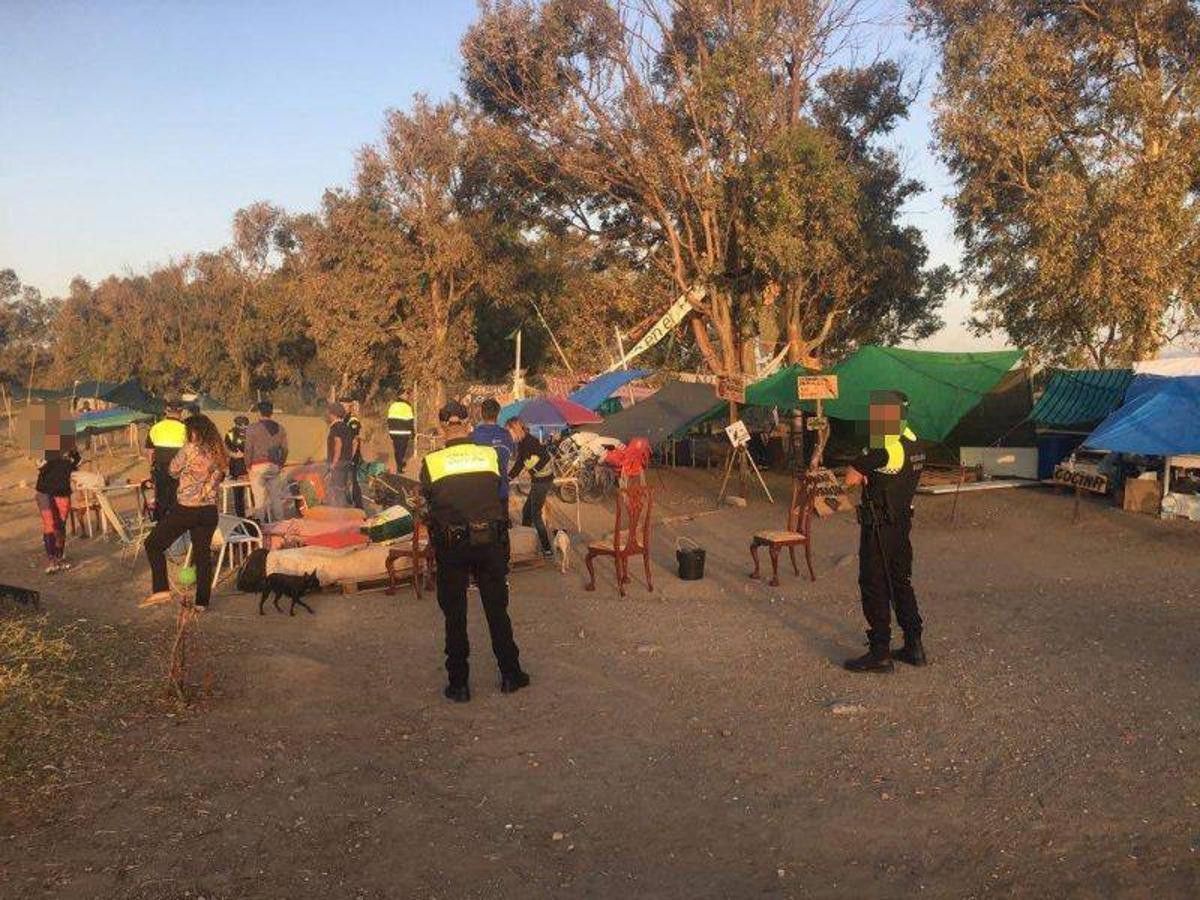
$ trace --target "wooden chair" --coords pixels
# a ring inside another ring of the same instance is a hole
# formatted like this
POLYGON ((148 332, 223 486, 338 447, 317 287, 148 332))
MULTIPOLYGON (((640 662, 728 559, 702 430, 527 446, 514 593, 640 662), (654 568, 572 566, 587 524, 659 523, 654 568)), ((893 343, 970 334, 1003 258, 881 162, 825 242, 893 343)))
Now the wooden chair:
POLYGON ((390 549, 385 563, 389 579, 389 587, 385 590, 388 595, 395 595, 397 586, 397 578, 395 570, 395 562, 400 559, 407 558, 412 560, 412 581, 417 600, 422 599, 422 580, 426 581, 425 588, 430 590, 434 589, 435 553, 433 545, 427 536, 423 538, 422 531, 426 530, 422 521, 415 516, 410 547, 396 546, 390 549))
POLYGON ((648 592, 653 590, 649 553, 653 491, 649 486, 634 483, 620 490, 617 497, 614 529, 612 538, 589 543, 584 561, 591 579, 585 590, 595 591, 595 574, 592 560, 597 556, 613 556, 615 564, 620 597, 625 597, 625 583, 630 580, 628 562, 630 556, 642 556, 648 592))
POLYGON ((778 560, 781 549, 787 548, 795 574, 800 575, 794 550, 798 544, 804 546, 806 561, 811 580, 816 581, 811 554, 811 523, 813 512, 813 494, 809 489, 807 473, 797 473, 793 478, 792 492, 786 528, 782 530, 765 530, 754 533, 750 547, 750 551, 754 564, 754 570, 749 577, 756 579, 760 577, 758 549, 764 546, 769 549, 772 567, 772 580, 768 583, 772 586, 779 586, 778 560))

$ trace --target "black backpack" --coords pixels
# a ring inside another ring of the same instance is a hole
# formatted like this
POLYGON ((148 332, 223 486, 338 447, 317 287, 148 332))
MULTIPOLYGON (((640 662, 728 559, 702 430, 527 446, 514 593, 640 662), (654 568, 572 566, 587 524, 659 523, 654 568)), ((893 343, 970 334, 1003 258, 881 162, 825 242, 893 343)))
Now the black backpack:
POLYGON ((239 591, 249 593, 261 593, 266 581, 266 565, 268 549, 257 549, 252 551, 240 569, 237 576, 236 585, 239 591))

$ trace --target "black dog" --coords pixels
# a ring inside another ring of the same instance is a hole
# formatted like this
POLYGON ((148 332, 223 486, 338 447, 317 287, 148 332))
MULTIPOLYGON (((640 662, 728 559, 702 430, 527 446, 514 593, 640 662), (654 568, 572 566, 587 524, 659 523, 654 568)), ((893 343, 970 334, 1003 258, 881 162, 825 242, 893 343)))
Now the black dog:
POLYGON ((278 612, 283 612, 278 603, 281 597, 286 596, 292 600, 288 615, 294 615, 295 606, 299 605, 311 613, 315 612, 300 598, 304 595, 320 588, 320 583, 314 571, 303 575, 273 574, 266 577, 260 600, 259 613, 263 615, 265 601, 270 594, 274 593, 273 604, 278 612))
POLYGON ((8 601, 14 604, 36 609, 40 608, 40 595, 39 591, 13 586, 0 584, 0 600, 8 601))

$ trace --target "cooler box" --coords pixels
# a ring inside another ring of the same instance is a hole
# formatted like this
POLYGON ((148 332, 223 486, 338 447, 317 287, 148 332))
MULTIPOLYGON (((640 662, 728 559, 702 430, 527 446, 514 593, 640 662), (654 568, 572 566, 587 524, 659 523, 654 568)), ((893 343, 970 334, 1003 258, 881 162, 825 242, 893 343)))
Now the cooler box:
POLYGON ((413 520, 411 512, 405 507, 401 505, 395 505, 384 510, 375 516, 365 520, 360 529, 373 543, 387 541, 411 535, 413 531, 413 520))

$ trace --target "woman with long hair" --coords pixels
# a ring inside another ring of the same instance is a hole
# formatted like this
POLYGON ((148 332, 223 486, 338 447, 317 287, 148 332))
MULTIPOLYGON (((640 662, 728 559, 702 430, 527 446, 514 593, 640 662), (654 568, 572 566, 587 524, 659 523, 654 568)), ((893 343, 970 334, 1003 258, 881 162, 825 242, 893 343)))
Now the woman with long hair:
POLYGON ((212 577, 211 541, 218 523, 217 498, 219 487, 229 468, 228 455, 218 429, 207 416, 196 414, 186 419, 187 443, 170 462, 169 474, 178 480, 176 504, 156 525, 144 543, 152 574, 152 593, 141 605, 146 606, 167 602, 171 597, 167 575, 166 551, 184 531, 190 534, 193 561, 196 571, 196 609, 208 607, 212 577))

